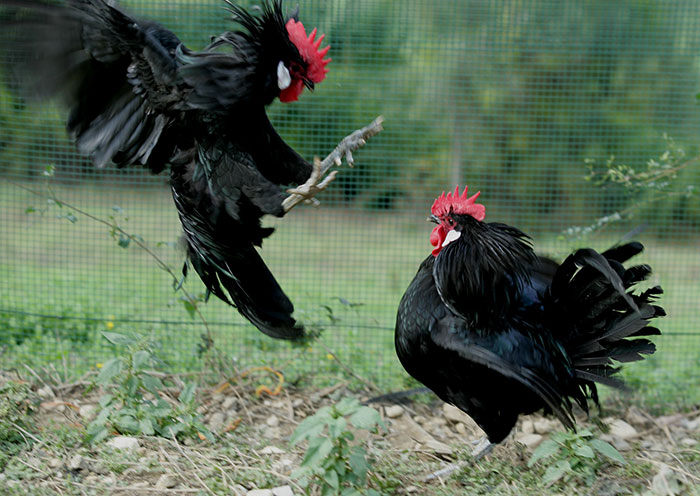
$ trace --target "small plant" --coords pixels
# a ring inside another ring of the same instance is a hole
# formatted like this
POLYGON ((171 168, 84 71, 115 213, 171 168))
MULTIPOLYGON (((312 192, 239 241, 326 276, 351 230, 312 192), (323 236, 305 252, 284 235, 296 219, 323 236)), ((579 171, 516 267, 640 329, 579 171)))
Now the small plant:
POLYGON ((361 445, 352 443, 355 437, 349 428, 349 424, 359 429, 375 432, 378 426, 384 426, 379 413, 371 407, 362 406, 356 398, 345 398, 335 405, 321 408, 312 416, 300 423, 290 439, 292 446, 304 441, 309 441, 301 467, 292 473, 292 477, 298 480, 299 484, 308 490, 312 480, 319 484, 322 496, 338 495, 347 496, 380 496, 377 491, 365 488, 370 464, 366 457, 366 449, 361 445))
POLYGON ((592 479, 595 475, 597 470, 602 466, 602 462, 596 454, 602 455, 621 464, 627 464, 621 454, 610 444, 602 440, 594 438, 593 433, 588 430, 584 429, 577 432, 557 432, 535 449, 528 463, 528 467, 532 467, 537 461, 548 459, 549 463, 543 478, 544 483, 551 484, 561 479, 567 480, 576 476, 581 476, 585 479, 592 479))
POLYGON ((151 371, 157 364, 157 359, 151 346, 142 340, 116 333, 102 332, 103 336, 112 344, 126 347, 126 353, 104 363, 96 380, 97 384, 105 388, 107 392, 99 400, 97 417, 88 425, 87 433, 88 441, 93 443, 98 442, 106 437, 113 431, 123 434, 159 435, 165 437, 195 437, 213 440, 212 434, 205 426, 196 410, 195 392, 196 384, 192 382, 186 384, 175 401, 169 402, 164 400, 161 395, 165 390, 165 383, 151 371))
POLYGON ((38 401, 27 384, 12 381, 0 386, 0 471, 4 469, 11 457, 19 452, 22 447, 32 444, 32 437, 26 435, 33 423, 28 417, 38 401))
POLYGON ((627 206, 600 217, 588 226, 573 226, 563 232, 565 237, 574 239, 584 237, 602 229, 613 223, 632 218, 646 207, 673 198, 690 199, 697 195, 698 187, 693 184, 688 184, 688 178, 681 175, 684 170, 696 165, 700 159, 697 155, 688 157, 685 151, 668 135, 664 134, 665 150, 658 157, 649 159, 646 163, 633 166, 617 163, 614 155, 603 163, 587 158, 585 162, 588 172, 584 179, 599 188, 615 192, 617 196, 624 199, 627 206))

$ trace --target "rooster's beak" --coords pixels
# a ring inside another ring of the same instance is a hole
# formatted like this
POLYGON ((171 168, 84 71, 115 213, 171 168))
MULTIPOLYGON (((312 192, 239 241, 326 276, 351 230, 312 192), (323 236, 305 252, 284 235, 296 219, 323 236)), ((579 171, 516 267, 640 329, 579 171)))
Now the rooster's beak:
POLYGON ((313 92, 315 88, 315 85, 313 81, 307 79, 303 79, 303 83, 309 90, 313 92))
POLYGON ((429 222, 433 222, 437 224, 440 224, 440 220, 437 216, 433 215, 430 215, 426 220, 429 222))

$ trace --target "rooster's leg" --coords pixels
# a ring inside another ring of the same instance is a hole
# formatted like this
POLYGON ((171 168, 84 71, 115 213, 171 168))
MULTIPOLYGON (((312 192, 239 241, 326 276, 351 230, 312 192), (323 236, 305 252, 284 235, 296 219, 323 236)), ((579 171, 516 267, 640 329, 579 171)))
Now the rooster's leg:
MULTIPOLYGON (((476 462, 491 452, 496 444, 490 442, 486 436, 485 436, 480 439, 472 442, 475 446, 471 453, 472 458, 472 462, 476 462)), ((444 468, 429 474, 421 480, 425 482, 440 477, 446 476, 467 465, 468 462, 458 462, 460 463, 451 464, 444 468)))
POLYGON ((475 446, 471 454, 474 461, 477 461, 483 457, 487 455, 492 451, 495 444, 491 443, 485 435, 484 437, 477 441, 475 446))
POLYGON ((353 167, 354 161, 352 153, 364 145, 366 140, 379 133, 382 129, 383 117, 380 116, 367 126, 352 133, 344 138, 334 150, 321 162, 315 161, 312 173, 308 181, 299 187, 286 190, 291 195, 284 199, 282 205, 285 213, 300 203, 305 202, 318 205, 318 200, 314 199, 314 195, 326 188, 334 178, 337 172, 333 172, 323 179, 323 177, 333 165, 340 166, 344 157, 349 166, 353 167))

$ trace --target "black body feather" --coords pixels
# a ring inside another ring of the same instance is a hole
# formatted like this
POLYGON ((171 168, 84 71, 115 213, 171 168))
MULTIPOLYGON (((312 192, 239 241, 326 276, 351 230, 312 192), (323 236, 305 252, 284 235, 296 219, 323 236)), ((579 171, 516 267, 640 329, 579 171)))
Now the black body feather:
POLYGON ((103 0, 67 0, 61 4, 38 0, 0 0, 3 16, 4 44, 12 47, 12 65, 30 96, 60 99, 68 109, 67 129, 81 151, 91 156, 96 165, 143 166, 156 173, 170 167, 172 193, 185 232, 190 262, 210 292, 234 306, 264 333, 277 338, 298 338, 304 331, 292 318, 293 306, 255 250, 272 231, 261 227, 260 220, 264 214, 282 216, 283 185, 302 183, 308 179, 313 167, 283 141, 266 117, 265 108, 280 92, 277 81, 278 62, 306 64, 288 35, 280 0, 266 1, 256 16, 231 5, 234 17, 245 29, 223 33, 201 52, 187 49, 175 35, 155 22, 134 18, 103 0))
POLYGON ((474 217, 451 214, 460 237, 424 260, 399 305, 395 333, 395 344, 398 357, 408 373, 431 389, 443 400, 456 406, 471 416, 494 443, 502 441, 513 428, 519 415, 542 410, 553 414, 567 427, 573 429, 572 400, 588 412, 588 398, 597 402, 596 382, 622 388, 622 382, 614 376, 618 369, 614 363, 636 361, 655 351, 655 345, 645 337, 660 333, 648 321, 665 313, 651 301, 662 292, 658 287, 636 295, 630 287, 650 275, 650 267, 641 265, 625 269, 622 264, 642 250, 642 244, 630 243, 615 247, 601 254, 589 249, 578 250, 560 265, 550 259, 536 256, 527 236, 517 229, 501 224, 479 222, 474 217))

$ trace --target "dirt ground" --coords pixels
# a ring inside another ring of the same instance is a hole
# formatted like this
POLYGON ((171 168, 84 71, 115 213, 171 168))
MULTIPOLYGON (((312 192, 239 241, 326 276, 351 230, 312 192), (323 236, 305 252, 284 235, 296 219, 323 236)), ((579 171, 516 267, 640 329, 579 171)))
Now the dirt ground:
MULTIPOLYGON (((364 401, 373 394, 350 391, 345 382, 318 390, 299 390, 290 386, 282 387, 278 395, 256 392, 255 383, 234 386, 225 382, 200 391, 198 411, 216 438, 215 442, 186 439, 182 442, 158 437, 140 436, 136 438, 115 435, 95 446, 83 443, 86 424, 94 417, 102 392, 87 381, 59 385, 37 380, 30 386, 37 400, 22 435, 26 437, 26 447, 13 454, 0 476, 0 487, 4 494, 121 494, 125 495, 184 494, 280 495, 303 494, 302 490, 288 475, 301 464, 304 446, 290 447, 289 438, 298 423, 321 408, 351 394, 364 401)), ((474 464, 469 455, 474 441, 483 436, 479 428, 462 412, 422 394, 412 401, 372 403, 382 416, 388 428, 376 434, 357 433, 373 463, 370 484, 384 494, 523 494, 535 469, 526 467, 532 451, 553 433, 564 429, 557 421, 540 416, 522 417, 512 435, 485 459, 474 464), (461 468, 440 476, 440 470, 457 464, 461 468)), ((574 479, 563 485, 534 485, 531 489, 546 494, 567 494, 571 487, 579 487, 581 494, 640 494, 657 495, 700 494, 700 410, 655 417, 638 408, 615 404, 604 417, 579 417, 580 426, 588 426, 617 448, 629 463, 625 468, 603 463, 592 484, 574 479)))

